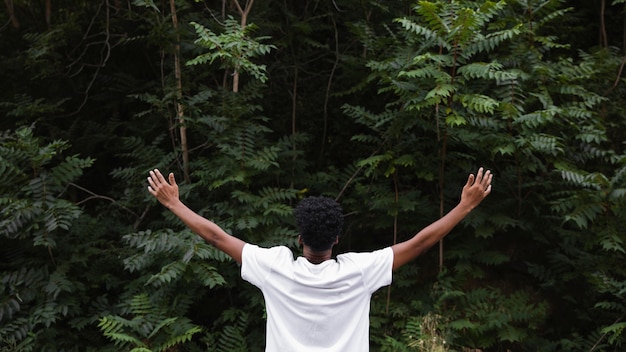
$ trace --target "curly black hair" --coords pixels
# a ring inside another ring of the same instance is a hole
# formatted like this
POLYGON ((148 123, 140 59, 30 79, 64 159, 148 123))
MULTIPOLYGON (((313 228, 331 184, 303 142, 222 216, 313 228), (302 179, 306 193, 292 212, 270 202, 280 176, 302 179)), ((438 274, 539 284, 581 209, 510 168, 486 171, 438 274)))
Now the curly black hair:
POLYGON ((304 244, 308 246, 314 251, 324 251, 330 249, 341 234, 344 220, 341 205, 334 200, 330 198, 322 196, 312 196, 304 199, 298 204, 294 210, 294 214, 298 228, 304 244))

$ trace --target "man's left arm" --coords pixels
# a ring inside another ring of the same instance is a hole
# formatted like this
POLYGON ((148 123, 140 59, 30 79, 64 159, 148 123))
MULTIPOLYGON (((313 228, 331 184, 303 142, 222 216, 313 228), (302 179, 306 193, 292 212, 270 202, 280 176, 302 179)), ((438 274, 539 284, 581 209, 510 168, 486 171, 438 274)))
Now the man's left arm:
POLYGON ((423 253, 428 249, 441 240, 445 236, 473 210, 491 191, 491 183, 493 176, 489 170, 485 171, 481 167, 476 175, 470 174, 462 192, 460 203, 444 216, 423 229, 410 239, 392 246, 392 248, 394 254, 393 271, 412 260, 423 253))

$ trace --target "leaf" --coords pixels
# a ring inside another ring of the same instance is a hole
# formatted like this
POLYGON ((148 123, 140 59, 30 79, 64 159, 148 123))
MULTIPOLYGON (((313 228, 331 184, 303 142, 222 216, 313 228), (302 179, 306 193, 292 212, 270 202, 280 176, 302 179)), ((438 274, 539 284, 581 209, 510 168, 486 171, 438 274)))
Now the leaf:
POLYGON ((431 89, 425 96, 425 100, 431 101, 433 103, 441 103, 445 100, 442 98, 449 98, 456 90, 455 86, 450 84, 438 84, 435 88, 431 89))
POLYGON ((490 114, 494 114, 495 110, 498 108, 499 104, 496 100, 488 96, 479 94, 463 94, 460 98, 462 105, 467 108, 473 111, 480 113, 490 114))
POLYGON ((193 266, 194 273, 200 281, 202 285, 212 288, 219 286, 225 285, 226 281, 222 275, 218 272, 216 268, 208 264, 203 262, 193 266))
POLYGON ((626 328, 626 322, 618 322, 613 324, 606 326, 601 329, 601 333, 609 335, 609 340, 611 343, 615 343, 620 337, 626 328))
POLYGON ((138 6, 149 7, 156 11, 156 12, 160 12, 160 11, 156 5, 155 5, 153 0, 133 0, 133 5, 138 6))
POLYGON ((461 320, 456 320, 449 323, 447 325, 451 328, 455 330, 471 329, 475 329, 478 325, 466 319, 459 319, 461 320))

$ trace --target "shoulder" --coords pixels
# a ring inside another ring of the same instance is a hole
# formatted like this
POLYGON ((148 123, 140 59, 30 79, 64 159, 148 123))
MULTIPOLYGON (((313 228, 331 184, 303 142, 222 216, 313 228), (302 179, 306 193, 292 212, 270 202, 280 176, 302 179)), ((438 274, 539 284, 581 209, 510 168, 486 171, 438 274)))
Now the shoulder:
POLYGON ((246 244, 242 251, 242 263, 245 261, 259 262, 259 261, 275 263, 277 261, 294 261, 293 253, 288 247, 284 246, 276 246, 267 248, 261 247, 257 245, 251 244, 246 244))
POLYGON ((350 252, 344 253, 337 255, 337 258, 362 260, 366 260, 370 259, 377 258, 393 257, 393 251, 391 247, 386 247, 381 249, 365 252, 350 252))
POLYGON ((353 270, 357 270, 360 274, 364 284, 367 288, 368 292, 372 293, 380 287, 390 284, 392 280, 392 276, 394 256, 393 251, 390 246, 382 249, 376 250, 371 252, 347 253, 337 256, 337 260, 340 265, 347 265, 352 266, 353 270))
POLYGON ((278 268, 288 267, 294 263, 293 254, 290 249, 284 246, 279 246, 267 248, 259 247, 258 245, 246 244, 243 249, 242 254, 241 277, 246 280, 257 286, 261 287, 265 282, 269 275, 278 268))
POLYGON ((337 255, 337 260, 339 263, 344 262, 352 262, 361 267, 365 266, 366 267, 374 265, 385 265, 393 262, 393 251, 390 246, 385 248, 369 252, 350 252, 337 255))
POLYGON ((254 244, 246 243, 244 246, 243 251, 244 255, 249 254, 247 255, 253 254, 270 255, 282 255, 289 254, 293 256, 292 252, 289 248, 285 246, 263 247, 254 244))

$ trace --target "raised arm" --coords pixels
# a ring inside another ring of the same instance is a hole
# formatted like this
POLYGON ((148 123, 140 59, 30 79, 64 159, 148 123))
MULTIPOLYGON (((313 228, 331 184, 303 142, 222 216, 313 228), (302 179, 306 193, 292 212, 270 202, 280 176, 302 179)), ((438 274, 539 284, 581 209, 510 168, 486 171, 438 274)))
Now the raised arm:
POLYGON ((236 262, 241 263, 242 257, 242 252, 245 242, 240 239, 229 234, 213 222, 201 216, 190 209, 180 201, 178 187, 173 173, 169 173, 169 184, 157 168, 149 173, 148 181, 149 185, 148 190, 160 203, 166 207, 182 220, 192 231, 200 236, 209 243, 233 258, 236 262))
POLYGON ((410 239, 392 246, 394 257, 393 268, 394 270, 409 262, 424 252, 438 242, 446 235, 480 203, 491 191, 491 183, 493 175, 489 170, 485 171, 481 167, 476 175, 470 174, 466 183, 463 188, 459 204, 444 216, 423 229, 410 239))

